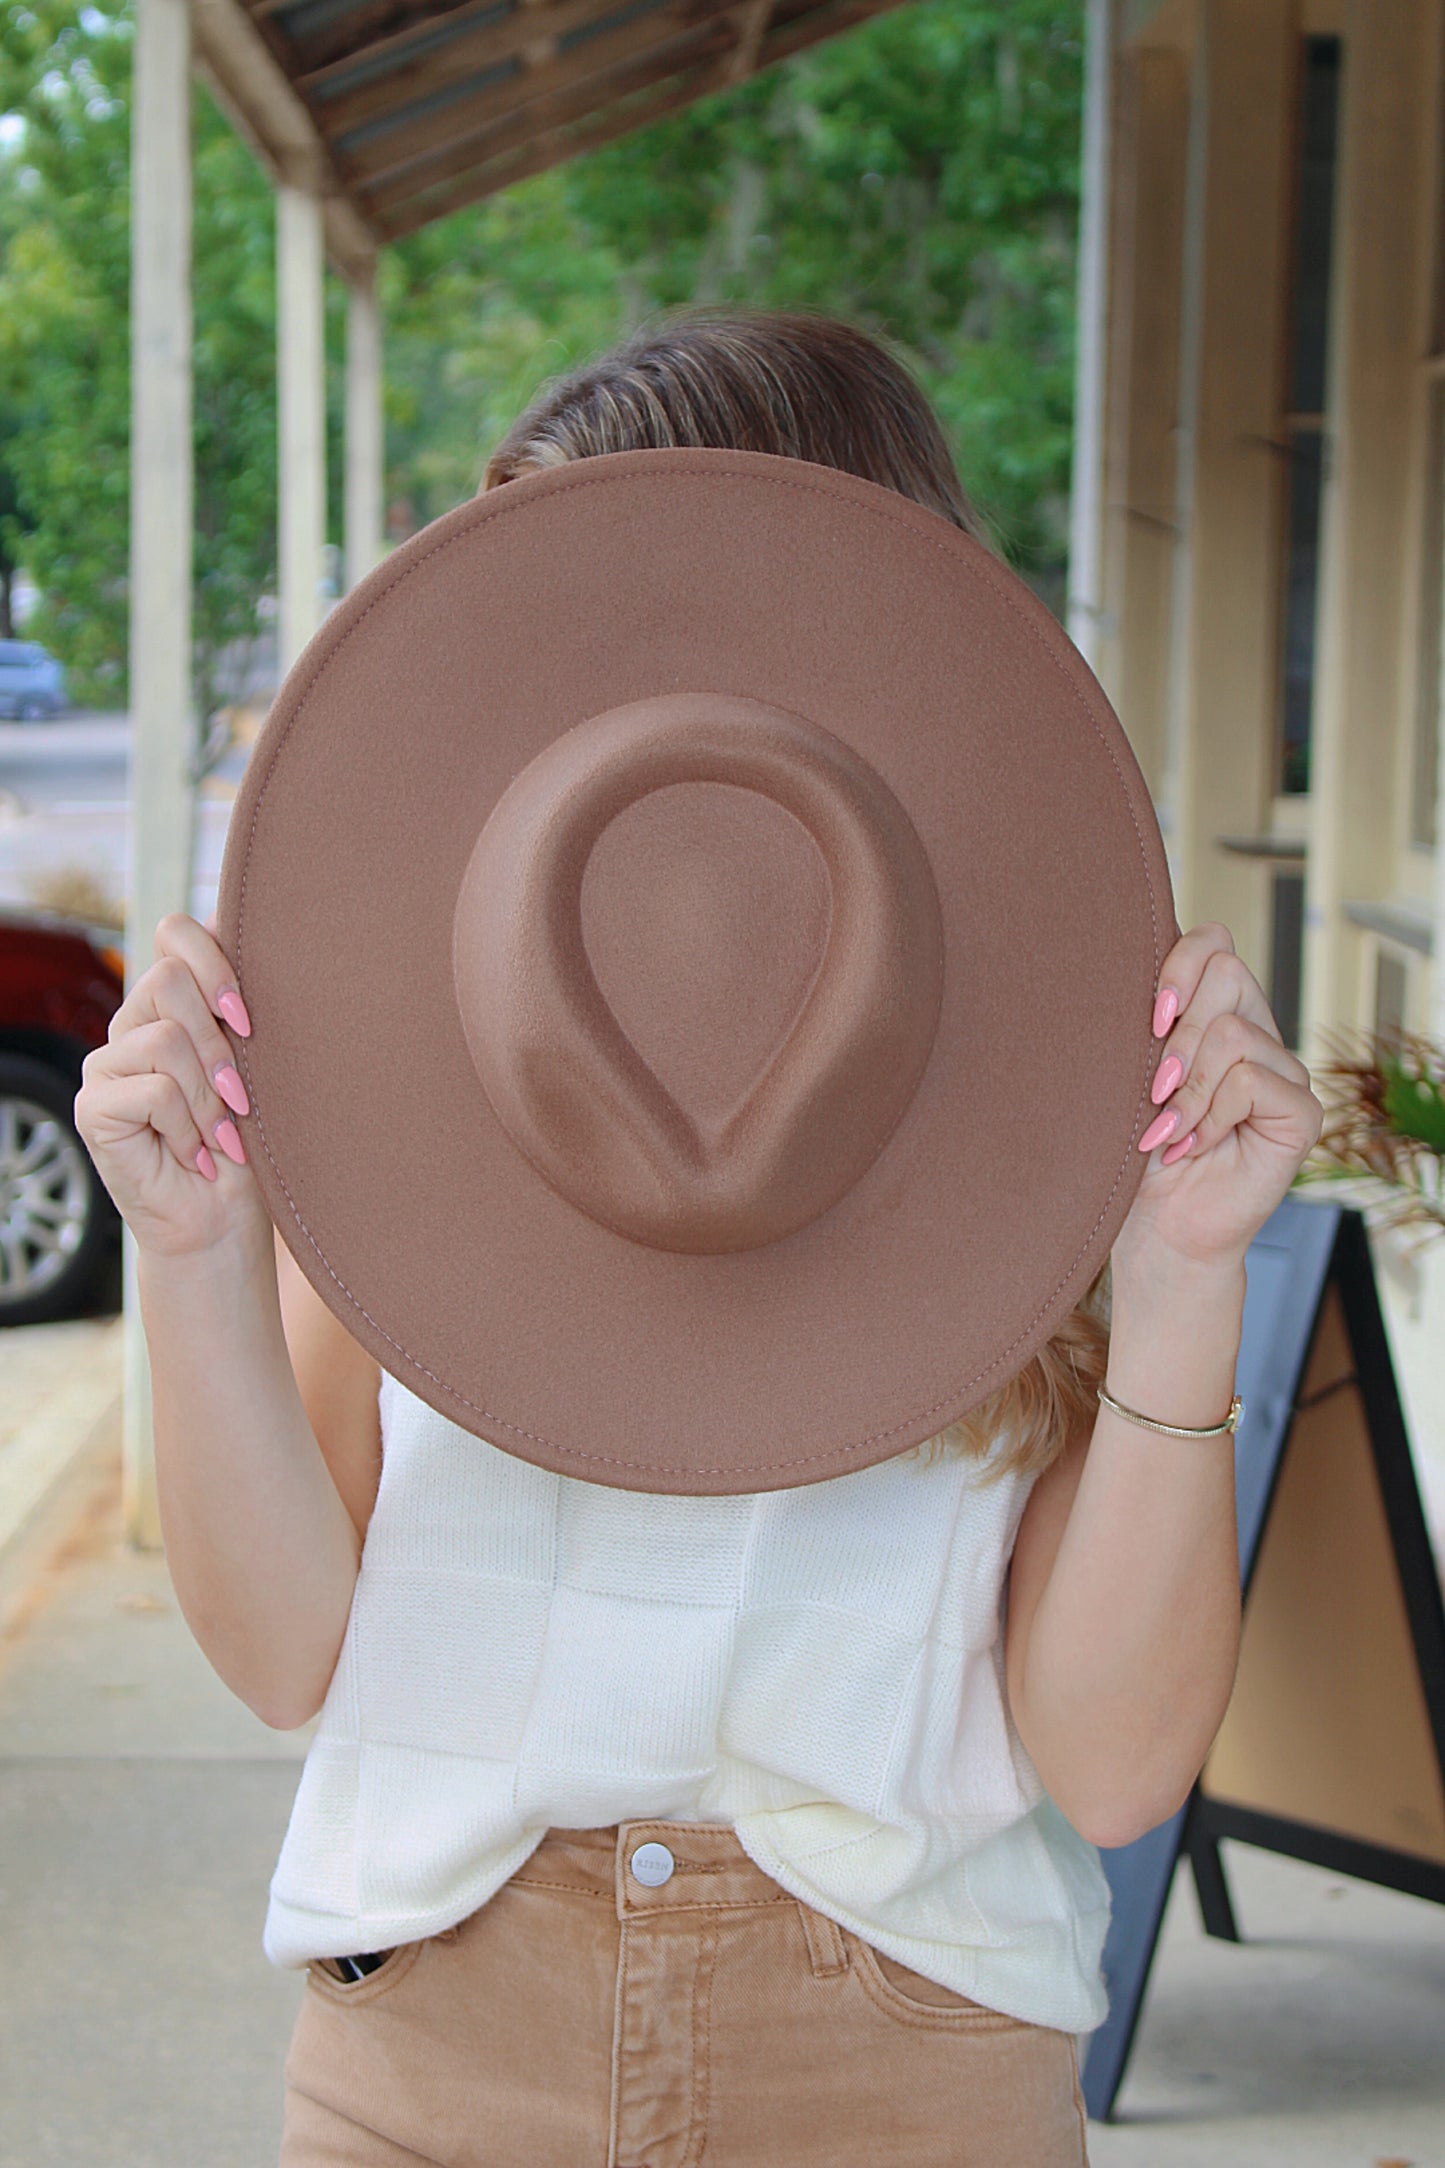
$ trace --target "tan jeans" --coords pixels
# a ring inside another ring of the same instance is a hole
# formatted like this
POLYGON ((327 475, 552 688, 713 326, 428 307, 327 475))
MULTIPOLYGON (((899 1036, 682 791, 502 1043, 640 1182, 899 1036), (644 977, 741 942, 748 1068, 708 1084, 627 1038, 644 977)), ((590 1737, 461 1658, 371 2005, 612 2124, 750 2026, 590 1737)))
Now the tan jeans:
POLYGON ((375 1973, 348 1985, 314 1965, 289 2053, 282 2168, 382 2168, 429 2162, 459 2168, 903 2168, 1088 2168, 1074 2036, 1003 2015, 922 1978, 779 1889, 724 1827, 641 1820, 592 1831, 552 1831, 508 1883, 462 1925, 395 1951, 375 1973), (645 1883, 629 1864, 644 1843, 656 1848, 637 1864, 655 1875, 645 1883))

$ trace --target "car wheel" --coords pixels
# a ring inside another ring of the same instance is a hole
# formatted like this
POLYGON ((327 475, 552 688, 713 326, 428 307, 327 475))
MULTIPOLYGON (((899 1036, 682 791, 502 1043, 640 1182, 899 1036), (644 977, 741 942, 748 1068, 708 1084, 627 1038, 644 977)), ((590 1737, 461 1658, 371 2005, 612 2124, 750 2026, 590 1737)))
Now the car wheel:
POLYGON ((81 1308, 118 1229, 118 1217, 73 1122, 75 1085, 67 1075, 24 1056, 0 1055, 0 1325, 34 1324, 73 1315, 81 1308))
POLYGON ((53 712, 48 703, 33 700, 22 703, 18 712, 18 719, 25 721, 37 721, 47 719, 53 712))

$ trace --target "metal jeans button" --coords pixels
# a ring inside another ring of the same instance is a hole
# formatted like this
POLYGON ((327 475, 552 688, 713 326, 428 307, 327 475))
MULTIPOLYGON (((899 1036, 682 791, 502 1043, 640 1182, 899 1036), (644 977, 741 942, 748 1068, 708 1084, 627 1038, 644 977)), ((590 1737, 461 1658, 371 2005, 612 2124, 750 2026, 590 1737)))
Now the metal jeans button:
POLYGON ((675 1859, 669 1848, 660 1842, 652 1841, 643 1844, 632 1854, 629 1863, 630 1870, 636 1880, 645 1886, 656 1887, 666 1883, 674 1873, 675 1859))

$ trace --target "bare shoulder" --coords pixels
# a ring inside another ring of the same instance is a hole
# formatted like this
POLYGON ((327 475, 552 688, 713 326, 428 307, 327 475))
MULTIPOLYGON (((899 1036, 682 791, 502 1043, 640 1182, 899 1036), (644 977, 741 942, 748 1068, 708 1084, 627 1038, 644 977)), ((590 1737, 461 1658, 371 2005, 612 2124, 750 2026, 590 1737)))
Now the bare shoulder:
POLYGON ((375 1501, 381 1470, 382 1445, 378 1399, 381 1373, 378 1363, 354 1338, 315 1291, 278 1235, 276 1241, 278 1283, 287 1348, 305 1411, 337 1489, 358 1530, 364 1536, 375 1501))
POLYGON ((1006 1631, 1006 1673, 1009 1696, 1016 1710, 1021 1703, 1029 1627, 1053 1566, 1081 1478, 1093 1428, 1087 1423, 1072 1432, 1063 1450, 1034 1483, 1020 1521, 1009 1568, 1006 1631))

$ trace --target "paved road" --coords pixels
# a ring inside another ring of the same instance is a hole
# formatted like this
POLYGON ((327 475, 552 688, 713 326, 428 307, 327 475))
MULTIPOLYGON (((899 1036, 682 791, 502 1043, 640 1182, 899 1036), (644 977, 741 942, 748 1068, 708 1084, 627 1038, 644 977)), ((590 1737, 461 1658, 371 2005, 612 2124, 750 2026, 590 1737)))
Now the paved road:
MULTIPOLYGON (((71 717, 55 723, 0 723, 0 901, 22 903, 33 900, 37 885, 63 871, 86 871, 113 897, 123 896, 126 874, 130 718, 125 715, 71 717)), ((191 908, 202 917, 213 908, 231 801, 245 767, 246 752, 236 747, 207 778, 198 799, 195 874, 191 908)))
POLYGON ((111 801, 125 796, 130 728, 129 718, 123 715, 78 716, 54 722, 0 722, 0 787, 19 796, 27 808, 33 809, 79 794, 111 801))
MULTIPOLYGON (((77 806, 113 807, 127 798, 131 721, 126 713, 72 716, 56 722, 28 724, 0 720, 0 789, 19 798, 25 811, 32 814, 77 806)), ((246 753, 236 746, 223 759, 213 773, 214 781, 234 789, 244 769, 246 753)))

